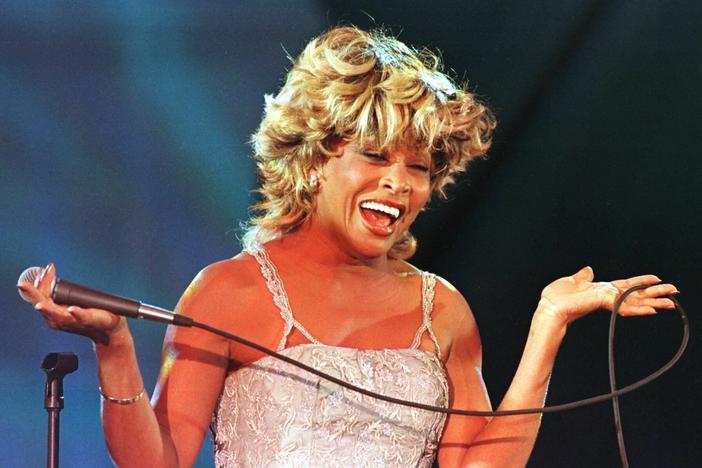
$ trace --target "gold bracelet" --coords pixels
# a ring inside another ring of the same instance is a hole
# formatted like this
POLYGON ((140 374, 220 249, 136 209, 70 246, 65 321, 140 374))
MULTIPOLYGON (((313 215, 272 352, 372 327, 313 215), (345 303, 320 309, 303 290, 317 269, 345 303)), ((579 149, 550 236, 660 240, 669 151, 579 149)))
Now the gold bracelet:
POLYGON ((136 402, 140 400, 144 397, 145 391, 145 387, 136 395, 134 397, 122 399, 111 397, 105 394, 99 385, 98 389, 101 396, 108 401, 120 405, 128 405, 136 402))

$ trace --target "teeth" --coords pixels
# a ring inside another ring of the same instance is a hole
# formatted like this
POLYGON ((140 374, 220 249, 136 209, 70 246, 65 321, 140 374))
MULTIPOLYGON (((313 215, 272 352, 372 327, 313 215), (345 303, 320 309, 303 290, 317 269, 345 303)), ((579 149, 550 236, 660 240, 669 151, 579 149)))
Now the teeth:
POLYGON ((397 208, 389 206, 377 202, 370 201, 361 203, 361 207, 365 209, 369 209, 382 212, 387 214, 396 219, 400 216, 400 210, 397 208))

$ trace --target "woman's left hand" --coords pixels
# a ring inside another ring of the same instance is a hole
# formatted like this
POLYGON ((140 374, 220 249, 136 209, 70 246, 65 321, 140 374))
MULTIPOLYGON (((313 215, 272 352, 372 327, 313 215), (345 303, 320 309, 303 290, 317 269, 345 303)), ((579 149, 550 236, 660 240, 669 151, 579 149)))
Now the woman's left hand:
POLYGON ((591 267, 585 267, 573 275, 558 279, 543 289, 537 312, 543 315, 556 320, 563 325, 567 325, 594 310, 603 308, 611 311, 617 298, 626 290, 636 285, 644 284, 650 286, 644 289, 638 290, 627 296, 619 310, 619 315, 626 316, 651 315, 656 313, 656 309, 671 309, 675 307, 673 301, 665 297, 679 292, 673 284, 661 283, 660 279, 654 275, 645 275, 608 282, 593 282, 594 273, 591 267))

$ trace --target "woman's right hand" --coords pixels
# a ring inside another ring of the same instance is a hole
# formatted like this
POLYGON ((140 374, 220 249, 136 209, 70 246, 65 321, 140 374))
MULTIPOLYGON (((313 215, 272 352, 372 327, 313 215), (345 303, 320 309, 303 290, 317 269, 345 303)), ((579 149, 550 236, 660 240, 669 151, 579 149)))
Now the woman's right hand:
POLYGON ((85 336, 89 338, 99 345, 109 346, 116 339, 125 338, 129 335, 126 319, 101 309, 87 309, 74 306, 68 307, 56 304, 50 296, 51 286, 56 276, 56 271, 53 263, 49 263, 38 279, 36 286, 28 282, 22 282, 16 285, 30 300, 36 310, 41 313, 50 328, 85 336))

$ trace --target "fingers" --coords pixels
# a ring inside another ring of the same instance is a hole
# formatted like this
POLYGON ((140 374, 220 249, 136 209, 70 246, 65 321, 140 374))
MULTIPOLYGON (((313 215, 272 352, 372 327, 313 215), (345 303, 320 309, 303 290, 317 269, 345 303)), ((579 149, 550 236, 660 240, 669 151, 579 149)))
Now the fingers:
POLYGON ((25 281, 18 283, 17 287, 21 292, 24 299, 33 304, 35 304, 50 297, 52 285, 56 277, 56 274, 54 264, 50 262, 41 272, 37 278, 32 283, 25 281))
POLYGON ((50 328, 86 336, 97 342, 106 343, 110 334, 120 329, 126 329, 126 323, 124 319, 105 310, 97 309, 86 309, 75 306, 66 307, 55 303, 51 297, 51 289, 56 277, 56 272, 53 263, 49 263, 33 283, 21 282, 17 286, 22 293, 24 299, 33 304, 35 309, 40 313, 50 328))
POLYGON ((638 291, 650 297, 659 296, 664 296, 678 294, 679 292, 675 286, 671 284, 660 284, 646 288, 646 289, 638 291))
POLYGON ((671 300, 667 298, 655 298, 653 299, 647 299, 643 301, 643 305, 649 306, 658 309, 671 309, 675 308, 675 303, 671 300))
POLYGON ((35 285, 44 295, 49 296, 51 293, 51 289, 56 276, 55 266, 51 261, 43 270, 39 277, 35 281, 35 285))
POLYGON ((594 273, 593 269, 589 266, 587 266, 576 272, 573 276, 573 278, 577 280, 592 281, 594 278, 594 273))
POLYGON ((34 307, 42 316, 50 328, 55 330, 59 329, 63 330, 71 320, 69 314, 62 308, 49 301, 41 301, 36 303, 34 307))
POLYGON ((654 315, 658 313, 655 308, 649 306, 639 305, 632 305, 624 304, 620 307, 619 312, 619 316, 635 316, 654 315))
POLYGON ((658 309, 671 309, 675 307, 675 304, 670 298, 660 296, 668 296, 675 293, 669 290, 675 286, 669 285, 665 285, 662 287, 656 289, 661 292, 654 292, 648 293, 648 289, 636 291, 628 296, 625 300, 624 303, 628 305, 645 306, 652 307, 658 309))
POLYGON ((625 290, 637 285, 642 284, 651 285, 656 284, 661 282, 661 279, 654 275, 643 275, 625 279, 612 281, 613 285, 621 290, 625 290))
POLYGON ((89 321, 89 317, 87 315, 87 310, 74 306, 70 306, 67 310, 70 315, 75 321, 77 323, 83 325, 89 321))
POLYGON ((86 327, 105 330, 112 329, 119 323, 120 317, 106 311, 91 308, 87 309, 75 306, 71 306, 66 310, 72 317, 76 323, 86 327))
POLYGON ((121 318, 104 310, 96 309, 86 309, 75 306, 71 306, 67 308, 43 301, 36 304, 35 309, 41 313, 50 328, 78 334, 86 336, 94 340, 98 340, 105 337, 105 334, 117 328, 120 323, 121 318))
POLYGON ((40 301, 44 298, 41 293, 32 283, 26 282, 22 282, 17 284, 17 288, 24 294, 22 296, 26 301, 28 297, 30 303, 35 304, 40 301))
MULTIPOLYGON (((680 293, 675 286, 671 284, 657 284, 647 288, 635 291, 627 296, 619 311, 620 315, 651 315, 656 313, 656 309, 675 309, 675 304, 670 298, 664 297, 680 293)), ((650 275, 635 278, 638 280, 644 279, 650 281, 657 277, 650 275)))
MULTIPOLYGON (((29 299, 29 302, 33 304, 34 308, 43 316, 50 328, 57 329, 66 321, 69 316, 66 307, 57 305, 49 296, 44 294, 38 287, 31 283, 23 282, 16 286, 26 295, 25 300, 29 299)), ((38 285, 41 281, 37 280, 38 285)))
POLYGON ((601 299, 601 303, 603 307, 612 311, 617 300, 623 292, 634 286, 641 285, 651 285, 645 288, 637 290, 627 295, 619 310, 619 314, 623 316, 644 315, 655 315, 657 309, 675 309, 674 301, 664 297, 680 293, 673 284, 662 284, 660 278, 654 275, 641 275, 635 277, 609 282, 602 282, 592 283, 601 299))

